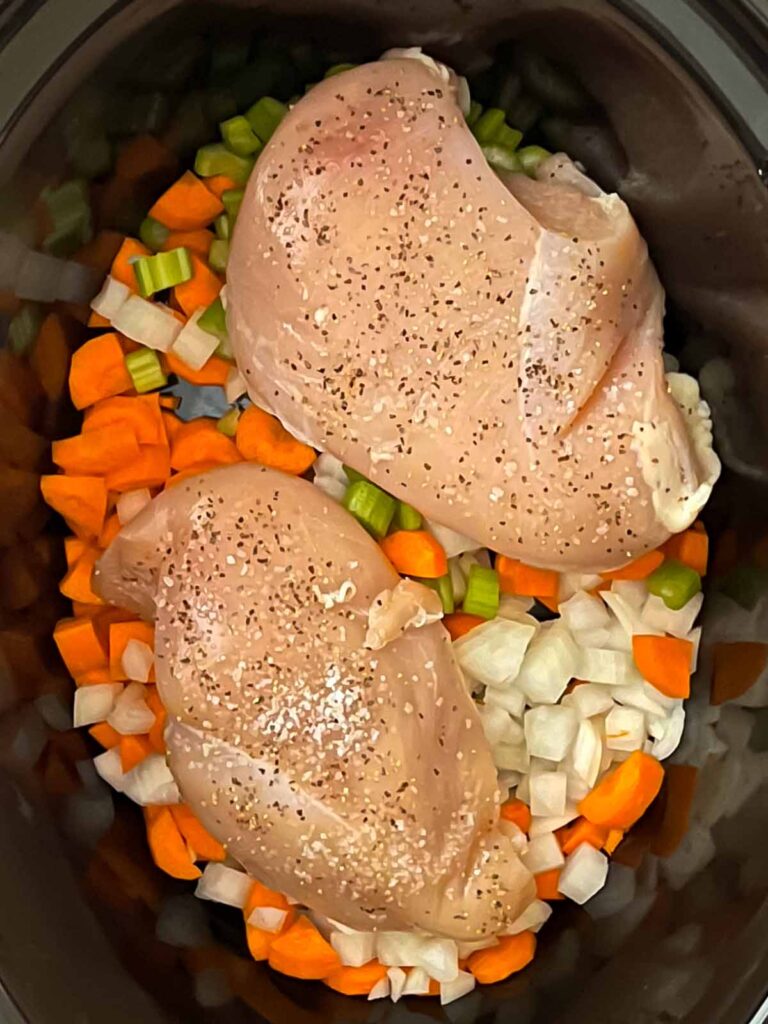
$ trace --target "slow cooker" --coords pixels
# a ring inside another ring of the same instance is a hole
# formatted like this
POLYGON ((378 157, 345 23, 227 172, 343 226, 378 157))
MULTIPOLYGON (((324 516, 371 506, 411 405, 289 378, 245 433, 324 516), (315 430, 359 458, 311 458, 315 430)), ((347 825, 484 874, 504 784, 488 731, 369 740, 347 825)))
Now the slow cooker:
MULTIPOLYGON (((768 6, 764 0, 492 0, 217 0, 7 0, 0 11, 0 357, 15 349, 20 302, 33 320, 61 298, 42 270, 20 287, 13 262, 39 242, 39 198, 44 189, 73 173, 94 183, 102 225, 128 232, 164 181, 144 179, 116 198, 100 184, 119 142, 147 131, 171 141, 182 162, 239 100, 301 67, 310 81, 314 53, 330 62, 374 57, 388 46, 416 45, 463 71, 480 98, 499 69, 507 69, 508 102, 545 145, 569 151, 605 187, 626 198, 649 244, 668 294, 667 344, 684 369, 700 373, 725 471, 706 514, 720 570, 709 584, 727 599, 713 602, 705 620, 698 703, 707 705, 710 638, 768 641, 764 594, 768 587, 768 401, 768 6)), ((454 1024, 669 1024, 759 1024, 768 1008, 768 863, 765 847, 768 713, 759 700, 732 721, 717 749, 703 750, 693 735, 681 754, 698 765, 700 794, 673 850, 653 842, 653 820, 612 870, 608 889, 589 906, 560 911, 542 934, 541 953, 528 971, 446 1007, 410 998, 395 1005, 344 998, 313 984, 292 981, 248 960, 237 913, 194 900, 187 887, 161 875, 150 862, 137 809, 103 791, 88 764, 95 751, 67 722, 72 685, 50 642, 52 626, 65 607, 56 587, 63 571, 62 526, 41 506, 36 479, 48 466, 47 443, 27 450, 10 429, 7 409, 20 410, 43 440, 71 433, 76 419, 60 387, 66 351, 5 380, 0 388, 0 1017, 6 1024, 117 1024, 208 1021, 286 1024, 450 1021, 454 1024)), ((83 325, 65 308, 68 347, 77 342, 83 325)))

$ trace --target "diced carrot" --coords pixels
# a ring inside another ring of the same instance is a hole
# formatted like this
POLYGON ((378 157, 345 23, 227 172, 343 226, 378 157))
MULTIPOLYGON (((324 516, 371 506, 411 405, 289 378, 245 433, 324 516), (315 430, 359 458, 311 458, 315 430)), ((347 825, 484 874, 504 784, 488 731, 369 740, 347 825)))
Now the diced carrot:
POLYGON ((165 242, 161 247, 161 251, 167 252, 177 248, 185 248, 204 260, 208 259, 210 249, 215 237, 209 229, 199 229, 192 231, 183 231, 171 232, 165 242))
POLYGON ((109 329, 111 326, 111 321, 107 318, 91 310, 87 322, 87 326, 90 328, 103 329, 109 329))
POLYGON ((85 538, 96 537, 100 534, 106 514, 107 504, 107 489, 103 478, 92 476, 72 476, 54 475, 41 477, 40 484, 43 497, 47 504, 64 517, 78 535, 85 538))
POLYGON ((687 698, 690 694, 690 677, 693 646, 691 641, 672 636, 640 635, 635 634, 632 639, 633 659, 641 675, 656 688, 667 696, 674 698, 687 698))
POLYGON ((224 192, 235 189, 239 187, 238 183, 226 175, 221 174, 212 176, 202 179, 205 185, 217 198, 221 199, 224 192))
POLYGON ((108 474, 106 478, 106 485, 110 491, 124 492, 136 489, 162 486, 170 475, 170 454, 167 445, 142 446, 139 452, 139 456, 130 463, 108 474))
POLYGON ((133 261, 137 258, 151 255, 150 250, 139 241, 130 237, 126 237, 123 242, 112 264, 110 275, 136 293, 138 292, 138 284, 133 267, 133 261))
POLYGON ((123 773, 129 772, 149 756, 154 751, 147 737, 140 735, 125 735, 120 738, 119 748, 121 761, 121 766, 123 773))
POLYGON ((108 230, 101 230, 90 241, 81 247, 73 256, 73 260, 95 270, 102 276, 107 275, 119 251, 125 236, 119 232, 108 230))
POLYGON ((221 861, 226 858, 226 851, 222 844, 212 836, 208 832, 194 815, 188 806, 181 804, 171 806, 171 811, 177 826, 182 835, 193 850, 198 860, 221 861))
POLYGON ((110 633, 110 629, 113 623, 124 622, 134 622, 139 621, 137 615, 133 612, 112 605, 108 605, 99 609, 94 619, 94 626, 100 641, 106 652, 109 650, 110 633))
POLYGON ((366 965, 359 967, 341 967, 323 979, 325 984, 335 991, 347 996, 364 995, 369 994, 375 985, 387 976, 387 968, 376 960, 372 960, 366 965))
POLYGON ((236 444, 244 458, 291 474, 302 475, 312 464, 317 456, 313 449, 292 437, 282 426, 277 419, 256 406, 251 405, 243 412, 238 421, 236 433, 236 444))
POLYGON ((187 171, 155 202, 148 214, 172 230, 192 230, 207 227, 224 209, 223 204, 193 172, 187 171))
POLYGON ((43 321, 29 356, 29 361, 49 401, 57 402, 65 392, 70 362, 70 346, 66 331, 61 317, 55 313, 51 313, 43 321))
POLYGON ((145 395, 123 396, 105 399, 97 403, 87 410, 82 429, 84 434, 99 429, 119 427, 132 432, 140 445, 162 445, 166 443, 166 436, 158 394, 154 393, 145 395))
POLYGON ((587 843, 599 850, 604 847, 608 834, 608 829, 593 823, 582 817, 575 822, 559 830, 556 834, 563 853, 567 856, 583 843, 587 843))
POLYGON ((232 464, 241 461, 241 455, 233 441, 217 429, 215 420, 201 417, 182 424, 176 431, 171 444, 171 468, 180 471, 203 462, 218 464, 232 464))
POLYGON ((527 966, 534 957, 536 946, 536 936, 528 930, 513 936, 501 936, 498 945, 474 952, 469 958, 468 968, 480 984, 492 984, 503 980, 527 966))
POLYGON ((621 829, 609 829, 605 843, 603 848, 608 855, 611 856, 623 840, 625 832, 621 829))
POLYGON ((561 872, 561 868, 554 868, 537 874, 533 877, 536 885, 537 898, 541 900, 559 900, 564 898, 558 889, 561 872))
POLYGON ((146 644, 154 651, 154 625, 141 620, 125 622, 114 622, 109 625, 109 665, 113 680, 119 681, 127 679, 122 666, 122 661, 125 650, 129 641, 133 639, 146 644))
POLYGON ((166 489, 171 488, 190 478, 203 474, 215 469, 221 468, 221 463, 216 463, 205 462, 195 464, 185 469, 174 474, 166 483, 166 489))
POLYGON ((102 475, 120 467, 126 462, 137 458, 139 453, 139 445, 134 434, 129 430, 117 431, 107 428, 93 429, 73 437, 52 442, 52 459, 64 472, 74 475, 102 475))
POLYGON ((189 880, 200 878, 201 872, 194 863, 183 838, 168 807, 145 807, 145 816, 148 844, 155 864, 166 873, 175 878, 189 880))
POLYGON ((628 829, 642 816, 659 793, 664 775, 664 770, 656 758, 641 751, 635 751, 623 762, 604 776, 591 792, 578 805, 579 812, 592 823, 611 829, 628 829))
POLYGON ((162 412, 162 420, 166 438, 169 445, 172 445, 173 440, 176 435, 183 425, 184 421, 180 420, 173 412, 162 412))
POLYGON ((606 580, 620 580, 637 581, 645 579, 653 573, 664 561, 664 553, 658 549, 647 553, 633 561, 617 569, 599 574, 606 580))
POLYGON ((174 411, 177 410, 180 404, 180 399, 177 395, 159 395, 159 401, 161 409, 174 411))
POLYGON ((246 922, 255 908, 264 907, 292 911, 292 906, 284 895, 255 880, 250 890, 243 909, 244 918, 246 922))
POLYGON ((103 667, 90 670, 80 675, 75 676, 75 682, 78 687, 84 686, 108 684, 113 681, 107 667, 103 667))
POLYGON ((693 569, 701 576, 706 575, 708 562, 709 540, 708 535, 701 530, 693 528, 671 537, 664 546, 664 551, 667 557, 678 561, 693 569))
POLYGON ((150 175, 157 176, 164 175, 166 180, 178 170, 178 160, 174 153, 160 141, 150 134, 142 134, 133 137, 121 146, 115 162, 115 176, 132 181, 137 181, 150 175))
POLYGON ((698 778, 698 768, 691 765, 671 764, 666 767, 664 786, 662 790, 663 807, 658 827, 651 839, 651 850, 657 856, 668 857, 677 849, 688 831, 690 814, 698 778))
POLYGON ((53 637, 61 657, 71 675, 75 678, 89 672, 107 667, 107 657, 105 649, 100 642, 92 621, 88 619, 70 619, 61 619, 54 629, 53 637))
POLYGON ((500 589, 505 593, 509 594, 535 597, 539 599, 544 598, 557 598, 559 583, 559 574, 555 571, 541 569, 526 565, 519 561, 500 554, 496 559, 495 566, 499 576, 500 589))
POLYGON ((446 575, 448 568, 447 558, 443 547, 431 534, 423 530, 399 530, 381 540, 381 549, 400 574, 432 579, 446 575))
POLYGON ((84 540, 76 535, 72 535, 65 538, 64 544, 67 567, 70 568, 76 563, 88 546, 84 540))
POLYGON ((101 553, 98 548, 93 547, 85 550, 71 568, 60 584, 60 592, 71 600, 87 604, 97 605, 105 603, 92 587, 92 578, 95 564, 101 553))
POLYGON ((84 617, 91 618, 104 610, 104 605, 103 605, 73 601, 72 604, 73 615, 76 617, 84 617))
POLYGON ((119 518, 115 512, 106 518, 106 520, 97 542, 99 548, 106 550, 119 533, 122 527, 119 518))
POLYGON ((523 832, 527 834, 531 825, 531 813, 529 807, 522 800, 516 799, 510 799, 501 805, 500 814, 501 818, 505 820, 510 821, 517 825, 523 832))
POLYGON ((97 401, 121 394, 132 387, 132 382, 125 364, 123 349, 117 334, 110 332, 92 339, 76 350, 72 356, 69 375, 69 385, 72 401, 76 408, 83 409, 97 401))
POLYGON ((330 944, 326 941, 313 923, 306 916, 299 916, 295 922, 271 944, 268 960, 272 968, 287 975, 308 980, 321 980, 342 966, 338 956, 330 944))
POLYGON ((110 725, 106 722, 101 722, 89 728, 88 732, 103 748, 108 749, 119 746, 120 742, 123 737, 110 725))
POLYGON ((149 741, 152 745, 154 751, 162 754, 166 754, 166 746, 164 738, 164 733, 167 717, 167 713, 158 693, 156 687, 149 687, 146 696, 146 702, 155 715, 155 720, 148 734, 149 741))
POLYGON ((200 370, 193 370, 177 357, 172 351, 165 354, 168 371, 193 384, 201 386, 225 386, 233 364, 217 356, 211 356, 200 370))
POLYGON ((478 626, 483 625, 487 620, 482 617, 462 612, 456 612, 443 616, 442 623, 447 630, 454 641, 465 635, 478 626))
POLYGON ((180 307, 187 316, 192 316, 197 310, 206 308, 214 302, 222 288, 222 281, 208 265, 195 254, 191 254, 191 260, 193 267, 193 275, 191 279, 176 286, 173 290, 174 296, 180 307))
POLYGON ((264 961, 268 959, 272 943, 277 936, 273 933, 268 932, 262 929, 250 925, 246 925, 246 939, 249 951, 253 959, 257 961, 264 961))
POLYGON ((742 696, 755 684, 762 674, 768 660, 768 643, 742 641, 736 642, 714 644, 712 649, 713 661, 710 701, 711 705, 718 705, 742 696))

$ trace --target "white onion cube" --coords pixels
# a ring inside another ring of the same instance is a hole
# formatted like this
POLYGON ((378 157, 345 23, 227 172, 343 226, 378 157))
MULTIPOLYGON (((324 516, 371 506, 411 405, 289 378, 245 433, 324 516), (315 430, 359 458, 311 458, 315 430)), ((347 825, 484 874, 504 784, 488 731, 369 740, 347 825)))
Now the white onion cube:
POLYGON ((703 593, 698 593, 693 597, 679 610, 669 609, 661 597, 650 594, 647 598, 642 611, 642 620, 652 633, 655 629, 684 639, 692 629, 703 604, 704 597, 703 593))
POLYGON ((91 725, 105 721, 112 711, 116 701, 123 689, 121 683, 79 686, 74 695, 73 724, 75 728, 91 725))
POLYGON ((506 687, 517 677, 528 646, 536 632, 536 626, 508 619, 496 618, 474 629, 453 644, 454 653, 463 671, 488 687, 506 687))
POLYGON ((580 722, 576 738, 569 756, 568 762, 574 773, 590 788, 595 784, 599 773, 602 756, 602 740, 600 732, 596 724, 589 719, 585 719, 580 722))
POLYGON ((600 599, 580 590, 568 600, 559 605, 559 613, 565 625, 573 632, 601 629, 607 628, 610 622, 610 616, 600 599))
POLYGON ((128 286, 109 275, 105 280, 101 290, 93 299, 90 304, 93 311, 104 317, 111 322, 125 303, 133 294, 128 286))
POLYGON ((220 903, 240 909, 244 906, 252 887, 252 880, 246 873, 216 862, 209 862, 206 866, 195 890, 195 894, 198 898, 220 903))
POLYGON ((117 699, 113 709, 107 718, 108 724, 122 735, 139 735, 147 733, 155 722, 155 714, 148 705, 145 698, 145 687, 139 683, 131 683, 125 687, 117 699))
POLYGON ((609 863, 607 856, 587 843, 582 843, 566 860, 559 879, 558 888, 561 893, 580 905, 584 904, 602 888, 607 878, 609 863))
POLYGON ((561 815, 565 812, 567 783, 567 778, 564 772, 557 771, 532 774, 530 778, 530 808, 532 815, 539 817, 551 817, 561 815))
POLYGON ((505 935, 515 935, 525 931, 538 932, 552 914, 552 907, 544 901, 535 898, 517 919, 505 929, 505 935))
POLYGON ((440 1002, 443 1007, 461 998, 473 990, 475 986, 475 980, 474 975, 469 972, 463 971, 459 971, 455 979, 440 984, 440 1002))
POLYGON ((524 729, 529 755, 557 762, 564 759, 575 737, 578 726, 578 718, 573 708, 560 705, 552 706, 542 705, 526 712, 524 718, 524 729))
POLYGON ((198 327, 198 321, 205 311, 203 307, 194 313, 182 328, 171 346, 171 352, 194 371, 200 370, 214 353, 219 343, 219 339, 214 335, 198 327))
POLYGON ((348 933, 332 932, 330 936, 330 944, 337 953, 341 961, 345 966, 360 967, 369 962, 376 956, 376 934, 372 932, 356 932, 348 933))
POLYGON ((614 751, 633 751, 638 750, 642 747, 645 740, 646 731, 644 714, 637 709, 617 706, 606 716, 605 725, 606 747, 614 751))
POLYGON ((525 852, 521 858, 526 867, 532 874, 537 874, 560 867, 564 864, 564 857, 557 839, 554 833, 550 832, 531 839, 525 852))
POLYGON ((567 629, 557 624, 546 628, 542 627, 526 653, 516 684, 532 703, 554 704, 562 695, 571 679, 577 676, 580 658, 579 649, 567 629))
POLYGON ((578 674, 578 678, 587 682, 617 686, 625 685, 642 679, 629 652, 619 650, 584 648, 581 652, 578 674))
POLYGON ((574 707, 581 718, 588 718, 606 713, 612 709, 614 701, 610 690, 602 685, 590 683, 582 683, 574 688, 572 692, 563 698, 563 704, 574 707))
POLYGON ((182 329, 182 324, 167 307, 159 303, 150 302, 137 295, 131 295, 114 316, 112 323, 115 330, 155 351, 168 352, 182 329))
POLYGON ((247 923, 266 932, 272 933, 276 933, 280 932, 284 925, 287 917, 287 911, 283 909, 272 907, 255 907, 250 915, 247 923))

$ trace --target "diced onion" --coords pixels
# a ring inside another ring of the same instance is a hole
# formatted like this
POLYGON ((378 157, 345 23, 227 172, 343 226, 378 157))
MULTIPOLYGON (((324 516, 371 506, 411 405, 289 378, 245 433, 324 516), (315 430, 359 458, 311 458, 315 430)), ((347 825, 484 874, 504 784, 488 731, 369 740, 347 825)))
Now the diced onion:
POLYGON ((125 492, 118 496, 116 507, 116 511, 121 525, 125 525, 133 520, 151 501, 151 494, 148 488, 141 488, 134 490, 125 492))
POLYGON ((285 922, 287 915, 287 911, 283 909, 272 907, 255 907, 248 919, 248 924, 270 933, 276 933, 281 930, 285 922))
POLYGON ((570 765, 577 776, 590 788, 595 784, 599 773, 602 756, 602 743, 601 736, 596 724, 588 718, 584 718, 580 723, 577 734, 569 758, 570 765))
POLYGON ((562 703, 567 706, 573 706, 581 717, 587 718, 606 713, 613 707, 613 700, 610 690, 603 686, 591 683, 584 683, 577 686, 571 693, 564 697, 562 703))
POLYGON ((169 351, 182 328, 182 323, 162 304, 150 302, 137 295, 132 296, 124 303, 111 322, 115 330, 153 350, 164 352, 169 351))
POLYGON ((384 966, 407 966, 422 967, 431 977, 440 982, 454 980, 458 973, 458 952, 456 944, 453 940, 426 936, 405 932, 383 932, 377 934, 377 957, 384 966))
POLYGON ((566 601, 579 591, 590 591, 603 582, 601 576, 593 574, 569 573, 561 573, 559 581, 558 598, 560 602, 566 601))
POLYGON ((467 552, 474 552, 481 546, 476 541, 451 529, 431 521, 427 520, 425 525, 427 530, 436 538, 443 548, 449 559, 467 552))
POLYGON ((119 696, 123 690, 122 683, 101 684, 79 687, 75 692, 74 699, 73 724, 75 728, 86 726, 105 721, 112 711, 119 696))
MULTIPOLYGON (((402 968, 398 967, 392 967, 387 970, 387 977, 389 981, 390 989, 390 997, 393 1003, 397 1003, 403 994, 408 976, 402 968)), ((427 991, 429 988, 429 980, 427 976, 427 991)))
POLYGON ((121 758, 119 748, 114 747, 95 757, 93 763, 100 777, 118 792, 123 792, 125 775, 122 770, 121 758))
POLYGON ((680 706, 673 709, 667 718, 656 720, 663 723, 661 734, 653 742, 650 753, 659 760, 663 760, 675 752, 681 741, 685 724, 685 709, 680 706))
POLYGON ((516 684, 531 702, 554 704, 562 695, 571 679, 577 676, 580 660, 579 649, 567 629, 559 624, 551 625, 545 624, 531 643, 526 653, 516 684))
POLYGON ((648 596, 642 611, 642 619, 649 632, 656 630, 683 638, 691 631, 702 606, 704 597, 700 592, 693 597, 679 610, 669 609, 662 598, 652 594, 648 596))
POLYGON ((469 993, 475 988, 475 976, 469 972, 460 970, 454 980, 440 983, 440 1002, 442 1006, 447 1005, 469 993))
POLYGON ((154 713, 146 703, 145 694, 145 688, 139 683, 130 683, 117 698, 113 709, 107 718, 107 723, 122 735, 138 735, 147 733, 154 723, 155 719, 154 713))
POLYGON ((634 708, 616 706, 607 716, 605 722, 606 747, 611 750, 618 751, 634 751, 641 748, 645 739, 645 717, 642 711, 634 708))
POLYGON ((360 967, 372 960, 376 955, 376 932, 361 932, 357 931, 348 933, 331 932, 330 939, 331 945, 338 955, 341 961, 345 966, 360 967))
POLYGON ((560 705, 551 706, 543 705, 526 712, 524 718, 524 729, 529 755, 552 761, 559 762, 565 757, 576 735, 578 724, 576 712, 573 708, 560 705))
POLYGON ((565 809, 566 801, 567 778, 564 772, 557 771, 532 774, 530 778, 530 808, 533 815, 542 817, 563 815, 565 809))
POLYGON ((155 753, 148 756, 130 772, 123 776, 123 792, 135 802, 143 806, 156 805, 171 805, 180 803, 180 793, 163 755, 155 753))
POLYGON ((536 874, 560 867, 564 862, 564 857, 557 839, 553 832, 532 838, 529 842, 528 847, 521 859, 531 873, 536 874))
POLYGON ((601 889, 607 878, 609 863, 607 857, 588 843, 582 843, 567 859, 560 875, 558 886, 561 893, 580 905, 585 903, 601 889))
POLYGON ((618 592, 612 590, 600 592, 603 600, 613 613, 630 641, 635 634, 657 635, 657 631, 644 621, 640 611, 618 592))
POLYGON ((132 638, 127 643, 122 656, 122 667, 127 679, 141 683, 147 683, 150 675, 154 660, 154 654, 151 647, 142 641, 132 638))
POLYGON ((194 371, 200 370, 214 353, 219 343, 219 339, 211 333, 202 329, 198 325, 198 321, 206 310, 202 307, 192 315, 178 334, 171 347, 171 352, 194 371))
POLYGON ((480 716, 486 738, 491 746, 501 743, 519 744, 523 742, 524 738, 522 726, 513 719, 507 711, 500 707, 492 705, 486 705, 480 709, 480 716))
POLYGON ((525 931, 538 932, 552 914, 552 907, 547 903, 541 900, 535 899, 529 905, 515 921, 504 930, 506 935, 515 935, 525 931))
POLYGON ((491 688, 486 689, 484 700, 487 707, 498 707, 503 709, 516 718, 521 718, 525 707, 525 698, 522 692, 513 687, 505 689, 491 688))
POLYGON ((529 757, 525 744, 510 744, 501 742, 495 745, 492 749, 493 760, 497 769, 525 773, 529 765, 529 757))
POLYGON ((473 678, 489 687, 505 687, 517 678, 527 649, 536 632, 535 625, 497 618, 477 627, 454 643, 453 650, 461 668, 473 678))
POLYGON ((220 903, 242 910, 252 887, 252 880, 246 873, 216 862, 209 862, 206 866, 195 890, 195 894, 198 898, 220 903))
POLYGON ((632 658, 628 652, 593 648, 582 648, 580 655, 578 670, 575 674, 580 679, 586 682, 599 683, 614 686, 621 686, 642 680, 632 658))
POLYGON ((614 580, 611 585, 611 591, 617 595, 628 605, 637 612, 640 612, 647 598, 648 592, 645 581, 614 580))
POLYGON ((402 995, 428 995, 430 988, 430 978, 424 968, 416 967, 409 971, 404 985, 402 991, 402 995))
POLYGON ((128 286, 109 275, 105 280, 101 290, 90 303, 92 310, 112 322, 123 306, 133 293, 128 286))
POLYGON ((597 598, 590 595, 583 591, 579 591, 570 598, 559 605, 559 613, 565 625, 573 632, 587 630, 606 629, 610 623, 610 617, 603 603, 597 598))
POLYGON ((636 708, 653 716, 664 717, 665 709, 663 705, 649 694, 648 690, 643 681, 623 686, 612 689, 614 699, 624 706, 636 708))
POLYGON ((531 823, 529 830, 529 837, 532 838, 554 832, 568 824, 579 816, 577 808, 573 805, 566 804, 565 810, 561 815, 553 816, 533 817, 531 823))
POLYGON ((369 1002, 388 997, 390 992, 390 987, 389 978, 385 976, 372 987, 367 998, 369 1002))

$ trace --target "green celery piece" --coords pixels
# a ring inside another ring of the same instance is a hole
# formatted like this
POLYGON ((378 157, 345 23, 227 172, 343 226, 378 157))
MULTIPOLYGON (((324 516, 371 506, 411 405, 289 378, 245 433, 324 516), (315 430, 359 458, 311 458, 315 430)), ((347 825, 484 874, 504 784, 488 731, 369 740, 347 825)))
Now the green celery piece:
POLYGON ((141 348, 130 353, 125 356, 125 364, 137 393, 142 394, 157 390, 167 385, 168 380, 163 371, 157 352, 148 348, 141 348))
POLYGON ((472 130, 478 142, 482 145, 495 142, 499 131, 505 123, 505 112, 499 108, 492 107, 485 110, 473 126, 472 130))
POLYGON ((214 143, 202 147, 197 151, 194 167, 195 172, 202 177, 211 177, 217 175, 226 175, 239 183, 245 184, 254 166, 254 158, 240 156, 232 152, 222 143, 214 143))
POLYGON ((519 160, 523 171, 529 176, 534 177, 537 170, 541 163, 552 155, 548 150, 543 147, 536 145, 530 145, 517 150, 517 156, 519 160))
POLYGON ((396 500, 378 487, 366 480, 359 480, 350 484, 344 496, 343 502, 344 506, 361 524, 370 534, 379 539, 383 538, 387 533, 395 512, 396 500))
POLYGON ((444 614, 452 614, 455 610, 455 600, 453 586, 450 574, 434 579, 419 578, 418 582, 436 591, 440 597, 442 604, 444 614))
POLYGON ((410 505, 399 500, 393 522, 394 529, 410 531, 422 529, 423 519, 420 513, 410 505))
POLYGON ((238 115, 220 123, 220 129, 222 137, 227 148, 237 155, 246 157, 256 154, 263 147, 260 139, 254 132, 248 120, 243 115, 238 115))
POLYGON ((157 292, 165 290, 190 280, 194 272, 189 251, 182 246, 168 252, 158 253, 152 256, 138 258, 133 263, 133 268, 139 288, 141 297, 148 298, 157 292))
POLYGON ((218 273, 225 273, 229 257, 230 243, 225 239, 217 238, 212 243, 209 251, 208 262, 212 269, 218 273))
POLYGON ((229 240, 231 233, 231 221, 228 215, 225 212, 217 217, 214 223, 215 231, 218 239, 229 240))
POLYGON ((230 409, 227 413, 218 420, 216 426, 219 431, 228 437, 236 436, 237 426, 241 413, 239 408, 235 407, 230 409))
POLYGON ((646 585, 650 593, 661 598, 667 607, 673 610, 678 610, 684 607, 688 601, 701 591, 701 577, 695 570, 673 559, 667 559, 646 579, 646 585))
POLYGON ((170 230, 159 221, 151 217, 146 217, 140 226, 139 232, 139 236, 144 245, 148 248, 154 251, 160 250, 167 240, 170 234, 170 230))
POLYGON ((221 197, 222 202, 228 215, 233 224, 239 212, 244 196, 244 188, 226 190, 221 197))
POLYGON ((218 338, 220 342, 228 339, 228 335, 226 323, 226 314, 220 297, 217 297, 198 319, 198 327, 218 338))
POLYGON ((343 470, 349 481, 352 483, 359 481, 367 481, 367 477, 357 471, 346 465, 343 465, 343 470))
POLYGON ((523 136, 522 132, 509 126, 506 123, 501 126, 496 136, 492 142, 512 151, 516 151, 523 136))
POLYGON ((466 120, 468 125, 471 129, 476 124, 483 112, 483 108, 482 104, 475 100, 470 100, 470 108, 466 120))
POLYGON ((494 570, 479 565, 473 564, 470 569, 466 592, 462 606, 464 612, 482 617, 486 619, 492 619, 497 615, 500 602, 500 589, 498 573, 494 570))
POLYGON ((522 169, 522 164, 516 152, 500 145, 494 143, 483 145, 481 148, 488 162, 492 167, 512 172, 520 172, 522 169))
POLYGON ((269 96, 264 96, 249 108, 245 115, 253 130, 262 142, 266 144, 286 114, 288 109, 285 104, 269 96))

